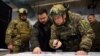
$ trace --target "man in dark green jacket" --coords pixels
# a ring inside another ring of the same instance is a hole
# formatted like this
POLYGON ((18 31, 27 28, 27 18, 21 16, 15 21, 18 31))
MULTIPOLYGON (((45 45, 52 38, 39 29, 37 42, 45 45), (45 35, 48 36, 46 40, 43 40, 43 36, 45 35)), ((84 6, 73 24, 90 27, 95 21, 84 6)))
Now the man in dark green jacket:
POLYGON ((89 21, 92 28, 95 34, 95 38, 93 42, 93 44, 91 50, 92 51, 97 51, 95 52, 99 51, 100 53, 100 22, 96 20, 95 15, 93 14, 91 14, 87 16, 88 21, 89 21))

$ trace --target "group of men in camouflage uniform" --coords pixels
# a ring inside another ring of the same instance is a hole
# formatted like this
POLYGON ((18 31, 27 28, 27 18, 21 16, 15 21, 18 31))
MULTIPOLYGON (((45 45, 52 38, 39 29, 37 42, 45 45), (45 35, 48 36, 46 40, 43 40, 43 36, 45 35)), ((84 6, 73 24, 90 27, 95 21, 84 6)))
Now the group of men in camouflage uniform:
POLYGON ((17 19, 12 20, 7 29, 6 36, 6 42, 8 46, 8 49, 12 51, 13 53, 26 51, 27 50, 28 52, 29 40, 31 45, 31 50, 33 53, 37 53, 38 54, 42 52, 43 51, 54 51, 58 49, 62 50, 63 51, 75 51, 77 55, 86 55, 89 50, 90 50, 92 45, 92 41, 95 37, 94 33, 88 22, 79 15, 80 14, 74 13, 70 11, 61 4, 56 4, 50 9, 49 16, 48 15, 47 11, 43 10, 44 11, 40 10, 41 11, 37 13, 38 15, 38 20, 34 26, 32 28, 31 26, 27 20, 26 18, 27 16, 27 10, 23 9, 20 9, 19 12, 19 18, 17 19))

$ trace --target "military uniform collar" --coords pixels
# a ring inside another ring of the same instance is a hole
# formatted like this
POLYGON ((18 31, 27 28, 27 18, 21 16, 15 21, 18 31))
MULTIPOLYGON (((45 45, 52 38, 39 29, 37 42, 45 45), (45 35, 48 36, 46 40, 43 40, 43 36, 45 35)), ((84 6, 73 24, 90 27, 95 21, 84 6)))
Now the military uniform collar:
POLYGON ((25 21, 20 19, 20 18, 17 19, 20 21, 21 21, 27 22, 27 18, 25 21))

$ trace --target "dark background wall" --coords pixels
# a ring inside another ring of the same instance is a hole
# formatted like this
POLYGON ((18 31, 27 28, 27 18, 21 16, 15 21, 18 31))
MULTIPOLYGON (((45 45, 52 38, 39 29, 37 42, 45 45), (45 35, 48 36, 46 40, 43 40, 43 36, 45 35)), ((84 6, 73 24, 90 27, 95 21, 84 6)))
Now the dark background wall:
POLYGON ((12 8, 10 7, 0 0, 0 48, 6 48, 5 39, 5 33, 7 26, 11 19, 12 12, 12 8))

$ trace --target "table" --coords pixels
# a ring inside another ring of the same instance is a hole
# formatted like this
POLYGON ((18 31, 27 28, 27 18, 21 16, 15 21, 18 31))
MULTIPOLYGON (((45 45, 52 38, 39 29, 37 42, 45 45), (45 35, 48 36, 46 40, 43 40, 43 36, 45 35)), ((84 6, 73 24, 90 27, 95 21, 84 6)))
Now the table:
MULTIPOLYGON (((2 55, 5 56, 76 56, 74 54, 76 53, 74 52, 44 52, 41 54, 32 54, 32 52, 25 52, 21 53, 11 54, 2 55)), ((100 52, 88 52, 90 53, 86 56, 100 56, 100 52)))
POLYGON ((0 50, 0 56, 1 56, 8 53, 8 49, 4 49, 2 47, 0 50))

